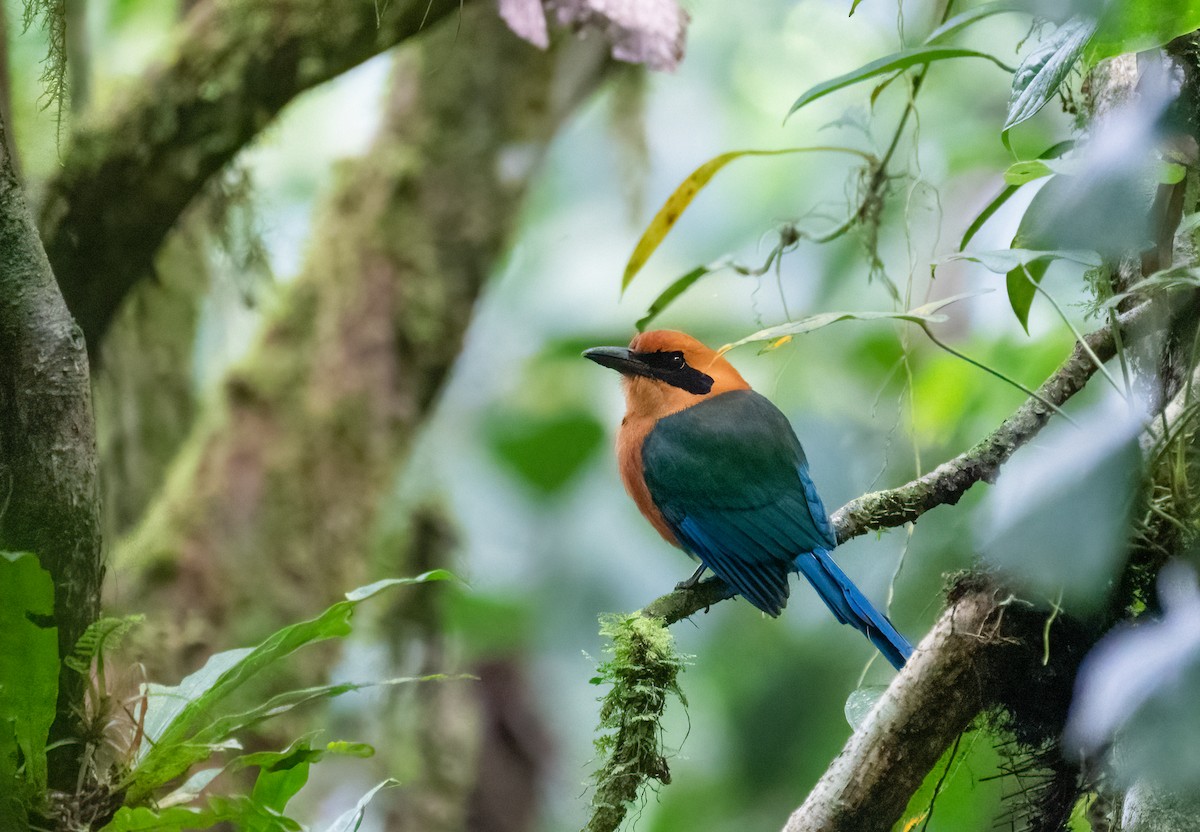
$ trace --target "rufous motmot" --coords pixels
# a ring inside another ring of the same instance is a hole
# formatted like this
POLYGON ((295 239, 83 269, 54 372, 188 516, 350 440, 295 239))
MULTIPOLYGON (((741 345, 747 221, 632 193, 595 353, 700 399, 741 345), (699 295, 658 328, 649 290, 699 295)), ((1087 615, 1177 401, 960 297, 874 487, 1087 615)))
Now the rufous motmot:
POLYGON ((616 441, 621 479, 639 509, 664 539, 699 559, 700 567, 677 588, 692 588, 707 568, 761 611, 778 617, 789 596, 789 573, 797 571, 804 575, 839 622, 857 627, 898 670, 912 652, 912 646, 866 598, 830 556, 838 541, 812 479, 802 447, 785 415, 767 399, 756 393, 722 355, 682 332, 663 330, 639 333, 627 347, 595 347, 582 355, 622 374, 627 409, 616 441))

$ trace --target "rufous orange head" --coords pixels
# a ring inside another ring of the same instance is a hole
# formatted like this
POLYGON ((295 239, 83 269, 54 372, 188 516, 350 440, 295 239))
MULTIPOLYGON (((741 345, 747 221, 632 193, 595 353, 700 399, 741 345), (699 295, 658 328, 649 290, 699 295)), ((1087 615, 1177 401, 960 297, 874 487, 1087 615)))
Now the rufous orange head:
POLYGON ((686 333, 672 330, 657 330, 637 334, 627 347, 597 347, 586 350, 583 355, 599 364, 619 371, 623 377, 628 416, 641 416, 657 419, 691 406, 710 397, 734 390, 749 389, 749 385, 729 362, 720 354, 686 333))

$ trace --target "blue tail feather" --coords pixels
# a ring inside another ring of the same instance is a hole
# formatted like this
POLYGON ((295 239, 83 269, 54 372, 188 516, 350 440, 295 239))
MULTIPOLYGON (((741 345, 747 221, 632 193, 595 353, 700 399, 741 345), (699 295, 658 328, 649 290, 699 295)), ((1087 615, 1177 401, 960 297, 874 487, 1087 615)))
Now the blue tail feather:
POLYGON ((888 618, 874 607, 833 560, 827 551, 818 549, 812 552, 800 555, 794 560, 795 567, 810 583, 840 623, 852 625, 866 636, 896 669, 900 669, 913 651, 911 644, 897 631, 888 618))

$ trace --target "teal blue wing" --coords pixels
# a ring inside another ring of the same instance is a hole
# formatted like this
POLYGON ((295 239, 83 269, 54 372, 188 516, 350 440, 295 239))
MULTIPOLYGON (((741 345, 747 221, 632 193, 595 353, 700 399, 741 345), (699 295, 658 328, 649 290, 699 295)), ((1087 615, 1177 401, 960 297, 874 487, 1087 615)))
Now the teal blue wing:
POLYGON ((804 452, 785 416, 768 400, 749 390, 718 395, 661 420, 647 437, 642 452, 646 483, 651 496, 682 545, 740 594, 764 612, 777 616, 787 602, 789 573, 796 570, 795 561, 802 554, 835 548, 836 538, 809 474, 804 452))

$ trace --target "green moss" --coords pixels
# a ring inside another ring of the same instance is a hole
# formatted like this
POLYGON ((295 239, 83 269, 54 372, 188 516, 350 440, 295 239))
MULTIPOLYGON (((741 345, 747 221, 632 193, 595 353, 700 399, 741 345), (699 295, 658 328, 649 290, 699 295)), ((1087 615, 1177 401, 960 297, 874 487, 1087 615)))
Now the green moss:
POLYGON ((667 785, 671 780, 663 745, 661 719, 668 697, 674 694, 686 707, 686 700, 678 682, 678 675, 685 667, 688 657, 678 653, 664 620, 634 614, 602 616, 600 634, 612 640, 606 651, 610 658, 599 666, 595 683, 612 685, 602 700, 598 737, 595 741, 596 752, 606 760, 595 776, 596 788, 592 803, 592 815, 585 832, 610 832, 617 829, 627 813, 627 809, 651 779, 667 785))
POLYGON ((63 105, 68 90, 67 73, 66 29, 67 23, 66 0, 24 0, 23 25, 27 31, 35 23, 47 33, 48 47, 47 56, 44 60, 41 81, 44 88, 43 107, 56 106, 56 128, 61 141, 63 105))

